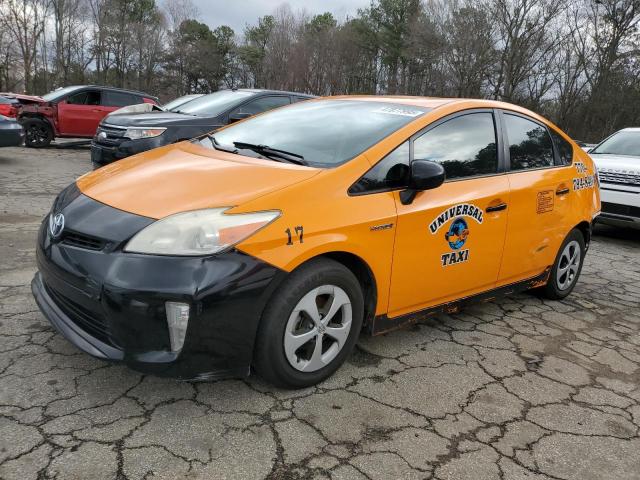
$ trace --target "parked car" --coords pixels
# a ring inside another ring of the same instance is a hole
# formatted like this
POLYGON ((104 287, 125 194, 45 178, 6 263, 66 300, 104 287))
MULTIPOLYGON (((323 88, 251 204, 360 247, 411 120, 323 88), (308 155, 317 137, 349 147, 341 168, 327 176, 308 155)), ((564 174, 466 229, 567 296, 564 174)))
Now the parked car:
POLYGON ((545 119, 525 109, 496 101, 399 97, 352 96, 304 101, 259 115, 188 142, 171 145, 117 162, 81 177, 59 195, 39 231, 37 243, 38 271, 31 286, 37 303, 50 322, 77 347, 92 355, 160 375, 205 379, 247 375, 251 366, 267 380, 285 387, 306 387, 329 377, 349 355, 362 330, 377 335, 439 312, 454 310, 472 300, 493 300, 496 295, 536 288, 547 298, 560 299, 569 295, 578 280, 589 243, 592 220, 600 205, 593 161, 572 140, 545 119))
POLYGON ((33 96, 21 94, 2 92, 4 93, 0 93, 0 115, 12 118, 16 118, 18 115, 22 106, 40 102, 42 98, 33 96))
POLYGON ((20 102, 16 99, 12 97, 0 95, 0 115, 11 118, 16 118, 18 114, 20 107, 20 102))
POLYGON ((36 148, 48 146, 55 137, 67 137, 90 138, 94 136, 99 123, 107 114, 123 106, 141 103, 157 103, 157 98, 142 92, 94 85, 87 86, 72 86, 56 90, 45 95, 37 102, 22 106, 21 111, 18 118, 25 130, 26 138, 25 142, 27 146, 36 148))
POLYGON ((0 147, 17 146, 21 145, 24 140, 24 131, 21 125, 15 119, 0 115, 0 147))
POLYGON ((596 146, 598 144, 589 143, 578 140, 575 140, 576 144, 585 151, 588 152, 596 146))
POLYGON ((602 212, 597 218, 597 222, 611 225, 640 228, 640 128, 626 128, 611 135, 589 152, 598 169, 602 202, 602 212))
POLYGON ((91 145, 91 158, 95 168, 132 155, 165 145, 196 137, 225 125, 274 108, 313 98, 309 95, 278 91, 250 89, 221 90, 220 91, 194 99, 171 111, 142 114, 109 116, 100 125, 91 145))

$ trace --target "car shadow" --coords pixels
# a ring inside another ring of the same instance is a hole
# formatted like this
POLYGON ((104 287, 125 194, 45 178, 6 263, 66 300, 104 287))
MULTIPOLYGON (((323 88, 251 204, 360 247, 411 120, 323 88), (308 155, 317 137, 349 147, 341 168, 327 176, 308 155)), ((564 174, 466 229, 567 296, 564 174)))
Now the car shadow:
POLYGON ((50 144, 49 148, 58 149, 72 149, 85 150, 90 148, 91 140, 89 139, 81 139, 76 140, 72 140, 59 142, 54 142, 50 144))
POLYGON ((631 228, 627 228, 596 223, 593 229, 593 235, 604 239, 605 238, 620 240, 635 241, 636 243, 640 243, 640 230, 631 228))

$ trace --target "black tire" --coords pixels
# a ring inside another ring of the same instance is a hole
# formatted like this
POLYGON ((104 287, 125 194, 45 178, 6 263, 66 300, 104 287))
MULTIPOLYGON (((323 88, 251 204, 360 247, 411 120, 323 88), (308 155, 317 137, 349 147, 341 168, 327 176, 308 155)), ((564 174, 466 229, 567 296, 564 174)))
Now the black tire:
POLYGON ((558 252, 551 271, 547 284, 539 290, 542 295, 548 299, 557 300, 567 297, 573 290, 579 278, 583 265, 585 254, 585 240, 583 234, 577 229, 573 229, 567 236, 563 242, 558 252), (565 288, 561 288, 561 284, 569 280, 559 273, 559 265, 565 266, 561 262, 566 261, 566 256, 563 260, 563 253, 567 246, 573 242, 577 243, 579 250, 579 263, 573 276, 565 288))
POLYGON ((272 296, 263 313, 257 335, 253 366, 257 373, 266 380, 279 387, 292 388, 304 388, 318 383, 332 375, 341 365, 352 351, 361 331, 364 312, 364 302, 361 286, 354 274, 343 265, 330 259, 322 258, 313 260, 294 271, 283 283, 272 296), (323 285, 333 285, 339 287, 347 296, 351 304, 351 327, 346 340, 336 356, 321 369, 310 372, 303 372, 293 367, 285 354, 285 330, 294 309, 304 296, 323 285))
POLYGON ((49 123, 44 120, 35 118, 25 120, 22 124, 25 131, 25 146, 33 148, 43 148, 49 146, 54 137, 53 131, 49 123))

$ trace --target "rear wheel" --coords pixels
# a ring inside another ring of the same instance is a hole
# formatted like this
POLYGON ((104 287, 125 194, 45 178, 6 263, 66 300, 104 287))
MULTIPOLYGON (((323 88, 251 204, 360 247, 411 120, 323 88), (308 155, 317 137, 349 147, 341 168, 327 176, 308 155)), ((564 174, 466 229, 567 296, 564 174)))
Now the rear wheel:
POLYGON ((582 269, 585 253, 585 243, 583 234, 577 229, 573 229, 565 239, 559 250, 547 283, 541 290, 545 297, 556 300, 564 298, 571 293, 576 284, 582 269))
POLYGON ((254 358, 254 368, 264 378, 277 386, 295 388, 311 386, 325 379, 337 370, 351 352, 358 338, 362 326, 364 307, 363 297, 360 285, 353 273, 341 264, 329 259, 317 259, 293 272, 274 295, 264 311, 256 342, 256 352, 254 358))
POLYGON ((35 118, 26 120, 22 124, 25 131, 25 145, 34 148, 40 148, 47 147, 54 138, 53 131, 49 123, 41 119, 35 118))

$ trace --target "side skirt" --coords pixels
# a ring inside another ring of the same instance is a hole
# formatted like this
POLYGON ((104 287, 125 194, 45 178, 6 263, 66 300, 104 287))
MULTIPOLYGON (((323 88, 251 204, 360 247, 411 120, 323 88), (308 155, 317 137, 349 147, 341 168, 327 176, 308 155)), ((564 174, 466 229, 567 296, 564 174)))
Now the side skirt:
POLYGON ((418 311, 392 318, 388 318, 386 314, 377 316, 369 324, 368 331, 373 336, 379 335, 402 328, 434 315, 442 313, 456 313, 463 307, 469 304, 481 302, 487 302, 503 296, 521 292, 542 286, 546 284, 550 274, 551 267, 547 267, 541 274, 531 278, 484 292, 466 297, 418 311))

